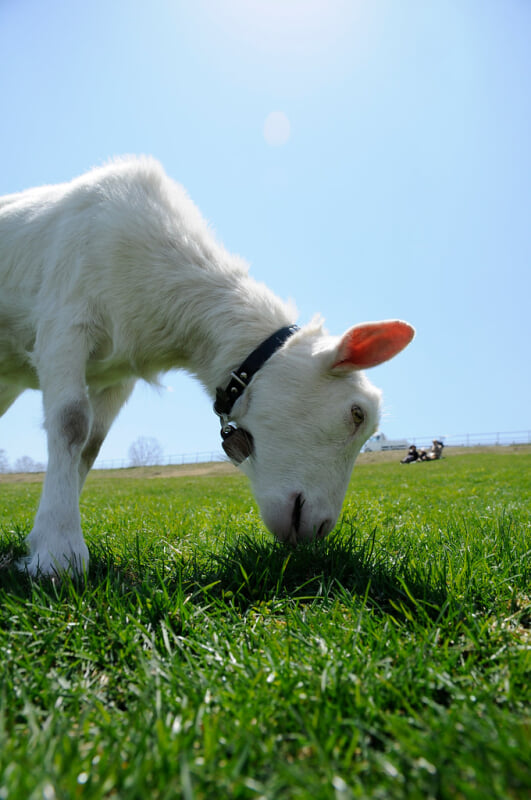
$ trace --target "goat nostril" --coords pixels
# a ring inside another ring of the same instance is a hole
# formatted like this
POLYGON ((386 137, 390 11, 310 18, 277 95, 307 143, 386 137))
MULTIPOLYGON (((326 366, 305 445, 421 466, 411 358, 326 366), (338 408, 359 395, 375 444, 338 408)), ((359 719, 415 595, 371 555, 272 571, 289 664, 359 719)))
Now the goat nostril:
POLYGON ((317 539, 321 539, 325 538, 330 528, 330 521, 326 518, 321 524, 318 529, 316 536, 317 539))
POLYGON ((298 494, 295 499, 292 514, 292 526, 294 530, 298 533, 300 527, 301 519, 302 508, 304 504, 304 499, 302 494, 298 494))

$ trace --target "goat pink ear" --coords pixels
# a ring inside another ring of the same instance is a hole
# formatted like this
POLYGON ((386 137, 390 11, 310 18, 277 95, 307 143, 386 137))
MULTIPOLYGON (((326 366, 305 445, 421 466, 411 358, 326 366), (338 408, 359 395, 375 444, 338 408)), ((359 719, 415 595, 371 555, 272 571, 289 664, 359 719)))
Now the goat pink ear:
POLYGON ((408 345, 414 337, 415 332, 413 327, 407 323, 399 320, 377 322, 360 324, 348 330, 343 336, 337 348, 332 369, 344 371, 374 367, 392 358, 408 345))

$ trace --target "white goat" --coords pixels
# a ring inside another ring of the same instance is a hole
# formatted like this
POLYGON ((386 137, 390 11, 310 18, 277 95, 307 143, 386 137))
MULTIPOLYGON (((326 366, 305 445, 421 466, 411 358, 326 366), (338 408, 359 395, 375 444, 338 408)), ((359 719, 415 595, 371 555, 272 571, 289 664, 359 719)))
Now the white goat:
POLYGON ((412 340, 414 330, 405 322, 391 321, 358 325, 339 338, 329 337, 317 321, 302 329, 291 326, 292 310, 248 275, 246 265, 218 244, 183 189, 167 177, 158 163, 151 159, 124 159, 95 170, 67 184, 39 188, 0 198, 0 416, 26 387, 42 389, 49 460, 39 508, 28 541, 30 556, 23 562, 31 575, 81 572, 89 567, 89 555, 81 530, 78 497, 87 474, 112 423, 139 378, 156 383, 158 374, 172 368, 185 368, 197 376, 217 404, 226 451, 250 478, 264 521, 280 540, 294 542, 325 536, 336 524, 355 458, 378 424, 380 395, 359 370, 389 360, 412 340))

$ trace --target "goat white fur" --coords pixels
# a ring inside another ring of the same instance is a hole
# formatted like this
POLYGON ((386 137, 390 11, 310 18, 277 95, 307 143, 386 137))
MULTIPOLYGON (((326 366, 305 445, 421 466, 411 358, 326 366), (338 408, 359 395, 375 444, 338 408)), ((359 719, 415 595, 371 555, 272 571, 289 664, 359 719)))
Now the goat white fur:
MULTIPOLYGON (((168 178, 156 160, 131 158, 113 162, 65 184, 34 189, 0 198, 0 416, 26 387, 41 388, 48 443, 48 468, 34 525, 27 539, 30 553, 25 565, 31 575, 86 571, 90 557, 81 530, 78 495, 108 431, 139 377, 152 382, 169 368, 184 368, 197 376, 212 397, 249 353, 276 330, 293 322, 293 311, 264 286, 249 278, 246 265, 217 242, 183 188, 168 178)), ((265 522, 280 539, 294 542, 328 534, 337 521, 354 461, 361 447, 377 426, 380 396, 359 369, 378 364, 399 352, 413 337, 413 328, 402 321, 357 325, 340 338, 329 337, 315 321, 292 336, 264 366, 235 405, 230 418, 253 435, 254 451, 241 466, 250 479, 265 522)))

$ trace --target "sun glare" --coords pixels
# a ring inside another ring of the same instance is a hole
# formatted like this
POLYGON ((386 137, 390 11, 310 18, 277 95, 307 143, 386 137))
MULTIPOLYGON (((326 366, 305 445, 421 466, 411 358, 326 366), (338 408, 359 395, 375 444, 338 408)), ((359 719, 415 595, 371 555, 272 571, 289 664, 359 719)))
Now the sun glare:
POLYGON ((272 57, 276 55, 288 55, 295 59, 308 59, 322 54, 333 55, 333 49, 344 36, 359 8, 359 0, 221 0, 215 4, 205 1, 203 7, 222 35, 234 40, 250 49, 255 53, 265 53, 272 57))

